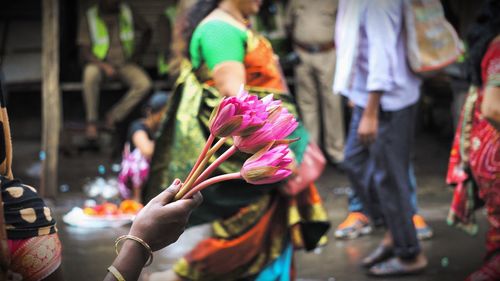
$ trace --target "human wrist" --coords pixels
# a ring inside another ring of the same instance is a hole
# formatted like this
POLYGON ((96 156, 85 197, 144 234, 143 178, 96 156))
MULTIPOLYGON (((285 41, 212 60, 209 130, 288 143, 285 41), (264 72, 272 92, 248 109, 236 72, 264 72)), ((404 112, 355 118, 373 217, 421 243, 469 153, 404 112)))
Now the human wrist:
POLYGON ((123 242, 123 245, 120 251, 120 253, 122 252, 127 255, 132 255, 136 256, 141 263, 144 264, 147 262, 150 257, 150 253, 149 250, 139 243, 139 242, 128 239, 123 242))
POLYGON ((378 110, 366 108, 363 113, 362 116, 364 118, 378 118, 378 110))
POLYGON ((134 235, 132 231, 127 235, 123 235, 117 238, 115 242, 115 250, 118 256, 123 253, 127 254, 132 254, 137 257, 136 262, 142 262, 143 265, 147 266, 151 264, 153 259, 153 252, 149 244, 142 239, 138 236, 134 235))
POLYGON ((363 113, 363 117, 376 118, 378 118, 379 108, 380 104, 380 100, 382 93, 382 91, 370 91, 367 105, 363 113))
POLYGON ((362 118, 373 118, 378 119, 378 114, 379 112, 378 107, 371 106, 373 107, 366 107, 364 111, 363 110, 362 118))
POLYGON ((149 257, 149 252, 139 243, 135 241, 131 240, 125 240, 117 257, 114 261, 112 265, 121 273, 126 280, 135 280, 140 274, 149 257))

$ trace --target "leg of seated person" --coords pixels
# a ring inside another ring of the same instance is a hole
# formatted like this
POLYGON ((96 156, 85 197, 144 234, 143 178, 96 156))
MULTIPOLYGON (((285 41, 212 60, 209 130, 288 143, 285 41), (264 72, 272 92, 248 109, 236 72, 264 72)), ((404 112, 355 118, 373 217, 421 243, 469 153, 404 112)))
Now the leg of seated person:
POLYGON ((83 76, 83 96, 85 104, 87 125, 86 132, 87 137, 92 138, 97 138, 97 128, 95 123, 98 119, 98 108, 99 100, 100 84, 102 80, 102 74, 100 68, 95 64, 90 63, 85 66, 83 76))
POLYGON ((128 91, 125 95, 111 110, 108 116, 107 125, 113 125, 115 122, 123 120, 133 109, 148 93, 152 87, 152 82, 147 73, 140 67, 134 64, 126 64, 118 69, 118 74, 121 80, 130 87, 128 91))

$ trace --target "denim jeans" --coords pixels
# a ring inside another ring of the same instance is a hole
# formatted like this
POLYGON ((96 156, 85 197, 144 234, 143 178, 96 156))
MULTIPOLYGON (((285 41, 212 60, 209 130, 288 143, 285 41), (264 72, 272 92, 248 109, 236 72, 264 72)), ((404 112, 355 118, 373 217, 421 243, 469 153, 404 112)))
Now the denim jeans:
POLYGON ((363 209, 375 222, 380 221, 386 225, 392 236, 394 243, 394 251, 397 256, 404 259, 410 259, 416 256, 421 250, 412 219, 415 207, 412 202, 412 192, 410 187, 410 150, 412 146, 415 121, 416 104, 396 111, 380 111, 378 129, 376 140, 368 146, 360 142, 357 132, 364 109, 360 107, 354 107, 345 149, 345 156, 344 167, 352 186, 362 203, 363 209))
MULTIPOLYGON (((409 176, 410 182, 409 180, 409 185, 411 196, 411 202, 413 209, 414 214, 418 214, 418 203, 416 191, 417 185, 416 178, 413 166, 410 162, 409 176)), ((351 189, 348 193, 348 208, 349 212, 363 212, 364 214, 363 205, 361 199, 357 194, 355 189, 351 189)))

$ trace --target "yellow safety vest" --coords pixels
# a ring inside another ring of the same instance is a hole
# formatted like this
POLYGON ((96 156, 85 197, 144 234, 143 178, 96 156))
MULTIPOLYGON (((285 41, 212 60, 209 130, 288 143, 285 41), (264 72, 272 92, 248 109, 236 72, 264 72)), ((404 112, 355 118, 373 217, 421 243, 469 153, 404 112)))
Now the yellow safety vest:
MULTIPOLYGON (((99 15, 98 5, 95 5, 87 10, 87 16, 89 27, 92 43, 92 52, 98 59, 102 60, 106 57, 109 50, 109 42, 110 40, 108 31, 105 23, 99 15)), ((120 38, 125 55, 128 59, 133 54, 134 46, 134 29, 132 13, 130 6, 124 3, 123 2, 120 6, 119 22, 120 38)))

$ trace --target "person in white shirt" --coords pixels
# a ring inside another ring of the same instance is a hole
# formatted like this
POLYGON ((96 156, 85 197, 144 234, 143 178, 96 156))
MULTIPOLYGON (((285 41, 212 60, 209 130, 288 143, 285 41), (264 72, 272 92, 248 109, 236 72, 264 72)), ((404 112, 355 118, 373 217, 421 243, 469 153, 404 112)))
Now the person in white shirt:
POLYGON ((361 199, 364 207, 374 221, 383 223, 388 230, 380 245, 362 261, 362 265, 367 268, 369 274, 379 276, 389 276, 420 273, 427 265, 427 261, 421 250, 412 219, 414 212, 412 205, 409 184, 410 152, 413 140, 414 123, 421 80, 412 73, 406 61, 403 32, 403 0, 345 1, 340 0, 336 37, 338 56, 334 90, 343 94, 354 104, 351 122, 346 144, 344 167, 353 187, 361 199))

